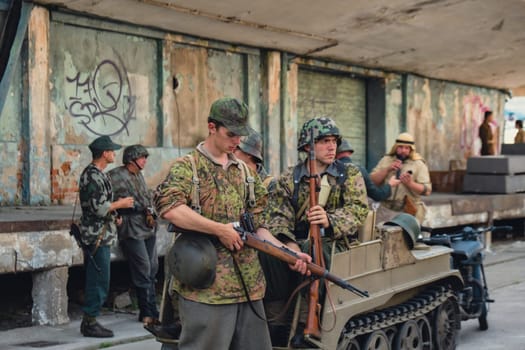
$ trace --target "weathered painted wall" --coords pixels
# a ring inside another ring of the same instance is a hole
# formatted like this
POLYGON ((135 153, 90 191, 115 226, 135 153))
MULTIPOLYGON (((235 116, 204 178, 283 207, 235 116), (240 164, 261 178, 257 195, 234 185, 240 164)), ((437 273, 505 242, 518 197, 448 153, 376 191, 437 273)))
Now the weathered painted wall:
MULTIPOLYGON (((367 115, 362 102, 353 104, 354 110, 343 104, 337 104, 343 134, 361 148, 355 155, 356 162, 366 164, 365 151, 379 156, 388 150, 398 134, 406 129, 415 135, 418 149, 429 162, 431 170, 447 170, 450 160, 464 159, 477 152, 477 131, 483 108, 489 105, 501 119, 504 95, 498 91, 338 64, 289 57, 284 53, 215 42, 66 14, 52 12, 37 6, 33 11, 28 37, 28 51, 22 60, 28 64, 18 72, 0 119, 0 178, 4 186, 0 191, 0 204, 13 205, 28 197, 28 204, 73 203, 80 173, 91 158, 87 145, 97 136, 109 135, 123 145, 143 143, 151 153, 145 173, 148 184, 153 187, 164 178, 174 159, 184 154, 207 136, 206 120, 211 102, 216 98, 227 95, 244 99, 250 106, 251 126, 263 133, 266 165, 273 174, 277 174, 296 161, 297 132, 302 124, 306 108, 301 93, 310 90, 301 85, 301 67, 315 70, 319 80, 345 77, 357 85, 344 91, 334 86, 334 94, 367 97, 366 82, 370 77, 384 84, 384 133, 375 133, 373 137, 385 138, 384 142, 370 142, 365 122, 367 115), (366 149, 371 144, 382 145, 381 149, 366 149)), ((320 82, 308 82, 313 87, 321 86, 320 82)), ((115 165, 120 165, 120 151, 115 165)))
POLYGON ((22 172, 23 162, 22 155, 20 151, 23 142, 21 136, 22 114, 22 86, 21 65, 17 65, 17 71, 11 84, 3 110, 0 113, 0 182, 2 185, 0 188, 0 205, 15 204, 20 204, 22 201, 22 172))
MULTIPOLYGON (((503 111, 505 100, 505 95, 502 91, 440 81, 409 75, 407 79, 407 110, 406 130, 415 136, 417 150, 427 161, 430 171, 444 171, 449 170, 450 160, 458 160, 464 164, 469 156, 479 155, 480 145, 478 134, 478 128, 482 121, 484 111, 488 109, 493 110, 497 125, 503 125, 503 111)), ((502 131, 496 131, 497 135, 502 135, 502 131)))

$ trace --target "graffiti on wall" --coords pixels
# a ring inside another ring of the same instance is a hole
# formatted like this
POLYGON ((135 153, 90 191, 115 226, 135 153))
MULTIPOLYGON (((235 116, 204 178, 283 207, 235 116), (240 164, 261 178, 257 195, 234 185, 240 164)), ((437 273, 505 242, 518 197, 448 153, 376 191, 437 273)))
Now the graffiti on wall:
POLYGON ((119 55, 115 52, 117 60, 105 59, 99 62, 92 72, 84 73, 77 71, 66 76, 66 91, 70 93, 66 98, 66 108, 70 115, 81 125, 94 134, 100 136, 104 135, 111 136, 125 131, 129 137, 128 125, 131 120, 136 119, 136 97, 132 92, 128 73, 119 55))

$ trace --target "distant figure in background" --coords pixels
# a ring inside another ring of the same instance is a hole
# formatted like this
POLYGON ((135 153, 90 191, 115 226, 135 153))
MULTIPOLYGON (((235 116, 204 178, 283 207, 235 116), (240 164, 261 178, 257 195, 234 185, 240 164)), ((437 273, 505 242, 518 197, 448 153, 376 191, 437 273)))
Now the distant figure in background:
POLYGON ((514 141, 515 144, 525 143, 525 133, 523 129, 523 124, 522 120, 516 120, 515 123, 515 128, 518 130, 515 136, 514 141))
MULTIPOLYGON (((388 198, 391 194, 391 188, 397 186, 401 181, 392 176, 387 182, 380 186, 376 186, 374 182, 372 181, 368 172, 365 168, 359 165, 355 164, 359 169, 364 179, 367 192, 367 196, 376 201, 382 201, 388 198)), ((337 148, 336 159, 346 164, 352 163, 351 155, 354 153, 354 150, 350 143, 347 140, 343 139, 340 144, 337 148)))
POLYGON ((490 125, 493 119, 493 111, 485 111, 483 123, 480 125, 478 133, 481 140, 481 152, 480 152, 482 156, 487 155, 495 155, 495 139, 492 130, 491 125, 490 125))

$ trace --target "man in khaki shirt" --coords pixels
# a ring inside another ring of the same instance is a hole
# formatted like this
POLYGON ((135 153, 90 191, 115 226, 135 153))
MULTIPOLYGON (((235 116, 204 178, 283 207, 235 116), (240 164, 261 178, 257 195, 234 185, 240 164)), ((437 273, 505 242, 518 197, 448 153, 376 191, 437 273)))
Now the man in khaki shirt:
POLYGON ((428 168, 424 159, 416 151, 414 139, 409 133, 402 133, 397 138, 395 143, 389 153, 384 156, 370 174, 372 181, 378 186, 384 184, 393 176, 399 179, 401 183, 393 190, 389 198, 382 202, 382 205, 388 209, 398 212, 408 212, 407 207, 415 206, 413 215, 417 218, 421 225, 426 215, 426 208, 421 199, 421 195, 431 195, 432 187, 428 168))

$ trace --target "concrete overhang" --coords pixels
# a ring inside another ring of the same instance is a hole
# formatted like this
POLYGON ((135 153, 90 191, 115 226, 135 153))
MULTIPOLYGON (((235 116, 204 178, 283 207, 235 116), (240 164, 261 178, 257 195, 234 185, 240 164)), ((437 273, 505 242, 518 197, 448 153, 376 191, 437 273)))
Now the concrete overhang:
POLYGON ((262 1, 228 0, 215 1, 201 0, 108 0, 104 1, 82 0, 39 0, 35 3, 55 6, 87 14, 188 35, 257 47, 276 49, 302 56, 339 61, 361 66, 399 72, 409 72, 433 78, 501 89, 510 90, 525 87, 525 0, 492 1, 454 0, 349 0, 268 0, 262 1))

